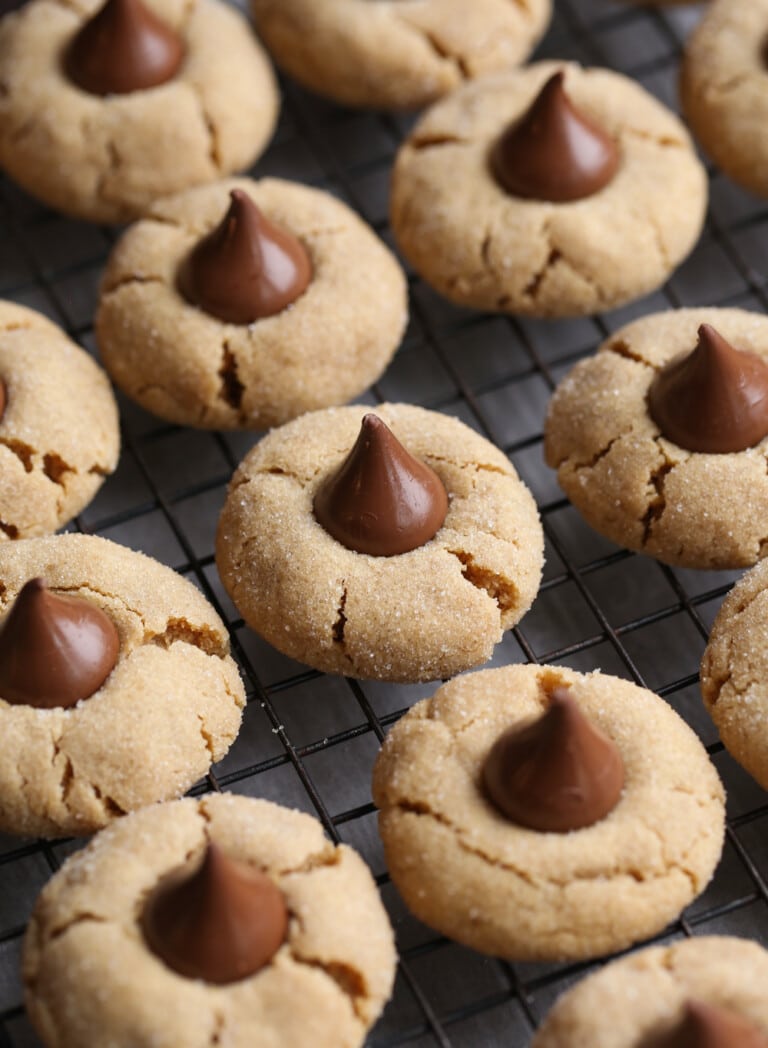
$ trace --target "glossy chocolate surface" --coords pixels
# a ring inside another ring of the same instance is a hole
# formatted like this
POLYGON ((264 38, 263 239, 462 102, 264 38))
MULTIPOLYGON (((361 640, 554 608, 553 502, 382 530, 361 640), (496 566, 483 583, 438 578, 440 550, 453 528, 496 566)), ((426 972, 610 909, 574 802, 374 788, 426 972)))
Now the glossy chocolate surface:
POLYGON ((246 324, 281 312, 303 293, 312 279, 312 266, 306 249, 294 235, 269 221, 245 192, 235 189, 230 193, 231 203, 221 223, 195 246, 179 270, 179 288, 187 300, 213 316, 232 324, 246 324))
POLYGON ((642 1048, 768 1048, 768 1037, 755 1026, 737 1013, 697 1000, 689 1000, 687 1004, 683 1021, 671 1031, 661 1037, 644 1042, 642 1048))
POLYGON ((0 626, 0 697, 11 704, 47 708, 71 707, 94 694, 102 685, 116 664, 119 652, 119 636, 113 621, 99 608, 88 600, 74 595, 58 594, 49 590, 42 579, 36 578, 26 583, 0 626))
POLYGON ((267 875, 231 858, 215 843, 210 843, 199 866, 191 872, 187 868, 175 871, 161 881, 147 899, 141 918, 142 931, 149 947, 167 966, 183 976, 216 984, 230 983, 254 974, 268 963, 287 937, 288 915, 283 894, 267 875))
POLYGON ((624 766, 620 753, 614 743, 585 717, 566 687, 558 687, 552 691, 548 708, 540 718, 522 727, 514 726, 499 737, 488 754, 482 772, 486 793, 499 811, 512 821, 528 828, 545 832, 566 832, 590 826, 606 816, 617 805, 624 783, 624 766))
POLYGON ((86 22, 75 36, 66 51, 64 63, 67 76, 84 91, 96 95, 124 94, 161 85, 173 79, 183 61, 186 50, 181 37, 139 0, 108 0, 90 20, 86 22))
POLYGON ((327 478, 314 497, 315 518, 332 536, 349 549, 377 556, 391 556, 407 552, 423 545, 432 539, 442 525, 448 509, 447 493, 439 477, 431 468, 411 455, 379 417, 371 413, 363 418, 360 433, 354 446, 336 473, 327 478))
POLYGON ((650 414, 663 436, 687 450, 709 453, 738 452, 757 445, 768 433, 768 363, 753 353, 736 349, 707 323, 698 328, 698 343, 691 353, 673 360, 657 374, 649 390, 648 403, 650 414))
POLYGON ((554 202, 576 201, 592 195, 607 185, 613 178, 619 166, 619 152, 614 140, 573 106, 564 88, 564 72, 554 74, 545 84, 527 112, 505 130, 493 146, 490 156, 491 169, 497 181, 510 194, 523 198, 554 202))

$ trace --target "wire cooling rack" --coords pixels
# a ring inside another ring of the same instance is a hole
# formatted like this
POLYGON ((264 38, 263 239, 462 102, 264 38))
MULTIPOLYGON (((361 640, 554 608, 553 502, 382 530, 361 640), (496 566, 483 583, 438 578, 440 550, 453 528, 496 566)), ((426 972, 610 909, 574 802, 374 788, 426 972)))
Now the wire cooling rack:
MULTIPOLYGON (((532 610, 498 647, 493 664, 534 660, 602 670, 646 684, 667 699, 690 723, 707 746, 728 790, 728 830, 723 860, 708 890, 659 939, 706 933, 738 933, 768 943, 768 797, 725 753, 698 697, 697 672, 707 630, 736 573, 702 573, 668 568, 617 548, 591 531, 562 496, 542 457, 542 424, 551 389, 567 370, 610 332, 636 315, 681 305, 732 305, 765 311, 768 301, 768 207, 711 171, 711 206, 704 236, 691 257, 660 292, 617 312, 575 321, 544 322, 487 316, 452 307, 411 274, 411 323, 404 343, 384 377, 363 400, 406 400, 458 416, 502 447, 537 497, 548 541, 544 584, 532 610)), ((228 755, 194 791, 223 790, 280 801, 320 816, 330 837, 356 846, 371 866, 396 930, 401 960, 393 999, 368 1040, 372 1048, 405 1044, 462 1048, 523 1047, 559 993, 593 965, 511 965, 487 958, 440 937, 409 916, 387 876, 370 795, 371 767, 386 729, 415 701, 434 691, 434 686, 398 686, 323 676, 278 654, 247 629, 220 585, 212 556, 215 527, 231 472, 256 438, 251 434, 212 434, 170 427, 121 398, 124 448, 119 469, 75 525, 144 551, 185 574, 211 599, 227 622, 249 694, 242 732, 228 755)), ((297 179, 323 187, 350 203, 391 243, 387 220, 388 174, 394 152, 413 118, 345 111, 286 84, 279 133, 253 173, 297 179)), ((92 324, 99 276, 115 234, 52 214, 0 178, 0 294, 47 313, 85 347, 93 348, 92 324)), ((646 9, 607 0, 556 0, 555 20, 538 54, 612 66, 635 77, 670 106, 676 106, 675 84, 681 43, 700 14, 697 7, 646 9)), ((0 836, 0 1048, 39 1048, 23 1012, 18 962, 24 926, 36 894, 78 842, 49 843, 0 836)))

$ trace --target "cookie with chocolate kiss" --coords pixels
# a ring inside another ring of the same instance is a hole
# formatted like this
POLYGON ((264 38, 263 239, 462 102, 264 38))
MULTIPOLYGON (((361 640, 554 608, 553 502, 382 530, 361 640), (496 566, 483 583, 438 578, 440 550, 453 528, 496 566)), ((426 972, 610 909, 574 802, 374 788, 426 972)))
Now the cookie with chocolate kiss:
MULTIPOLYGON (((478 951, 514 961, 559 961, 600 957, 661 932, 706 886, 718 862, 724 835, 724 795, 718 776, 698 738, 668 704, 648 690, 600 672, 580 674, 563 667, 526 664, 463 674, 411 708, 388 732, 374 769, 372 795, 379 812, 379 828, 391 878, 410 911, 433 929, 478 951)), ((586 1037, 568 1042, 570 1048, 598 1043, 586 1037)))

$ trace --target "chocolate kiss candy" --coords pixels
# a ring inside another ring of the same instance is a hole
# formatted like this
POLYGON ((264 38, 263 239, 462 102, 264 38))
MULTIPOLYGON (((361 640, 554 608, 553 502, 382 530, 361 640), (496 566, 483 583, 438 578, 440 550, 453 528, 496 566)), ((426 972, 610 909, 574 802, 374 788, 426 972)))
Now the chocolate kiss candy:
POLYGON ((650 387, 648 401, 651 416, 665 437, 682 447, 695 452, 722 453, 742 451, 759 443, 768 433, 768 364, 755 354, 736 349, 707 323, 698 328, 698 343, 691 353, 673 360, 657 374, 650 387))
POLYGON ((566 832, 589 826, 606 816, 618 802, 624 783, 624 768, 621 756, 615 744, 586 718, 566 687, 557 687, 551 694, 549 707, 541 717, 522 728, 514 726, 498 738, 487 756, 482 772, 486 792, 497 808, 509 819, 528 828, 545 832, 566 832))
POLYGON ((23 586, 0 628, 0 697, 11 704, 47 708, 70 707, 94 694, 102 685, 116 664, 119 651, 119 637, 114 623, 103 611, 84 598, 50 592, 41 578, 34 578, 23 586))
POLYGON ((409 454, 382 420, 376 414, 366 414, 363 419, 360 433, 354 446, 336 473, 327 478, 315 495, 313 507, 316 519, 334 538, 349 549, 377 556, 390 556, 407 552, 427 543, 441 527, 447 513, 448 499, 443 483, 432 469, 409 454))
POLYGON ((97 95, 123 94, 156 86, 171 81, 184 59, 184 44, 176 32, 161 20, 139 0, 106 0, 105 4, 77 33, 68 47, 65 58, 66 73, 75 84, 87 92, 97 95))
POLYGON ((173 970, 184 976, 218 984, 229 983, 252 975, 268 963, 286 937, 288 917, 283 894, 267 875, 227 856, 216 844, 210 843, 199 867, 191 875, 187 869, 173 872, 159 883, 146 902, 141 919, 142 930, 150 949, 173 970))
POLYGON ((305 248, 296 237, 268 221, 248 195, 236 188, 230 192, 231 204, 221 223, 197 244, 179 270, 179 287, 187 300, 215 317, 233 324, 245 324, 281 312, 304 292, 312 277, 311 263, 305 248))
POLYGON ((564 75, 562 71, 555 74, 547 81, 529 109, 522 117, 506 129, 493 146, 490 159, 492 170, 497 180, 507 192, 518 197, 555 202, 568 202, 588 197, 606 186, 615 175, 619 162, 618 149, 612 138, 574 108, 563 87, 564 75))
POLYGON ((695 1000, 689 1000, 687 1004, 684 1018, 678 1026, 659 1040, 650 1042, 646 1048, 768 1048, 768 1039, 759 1029, 736 1013, 695 1000))

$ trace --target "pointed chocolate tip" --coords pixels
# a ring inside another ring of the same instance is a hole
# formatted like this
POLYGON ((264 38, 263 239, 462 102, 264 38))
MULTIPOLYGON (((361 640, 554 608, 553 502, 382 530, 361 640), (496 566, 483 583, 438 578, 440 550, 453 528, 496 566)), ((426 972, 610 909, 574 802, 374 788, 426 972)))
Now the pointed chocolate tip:
POLYGON ((219 225, 197 243, 179 269, 178 288, 191 304, 228 323, 247 324, 279 313, 298 299, 312 280, 312 266, 306 249, 294 235, 270 222, 247 193, 237 188, 231 190, 229 206, 219 225))
POLYGON ((432 539, 442 525, 448 509, 448 499, 444 485, 434 471, 407 451, 380 417, 370 412, 364 416, 356 443, 338 470, 327 478, 317 491, 313 504, 316 519, 330 535, 349 549, 376 556, 391 556, 411 551, 432 539))
POLYGON ((655 375, 648 392, 648 411, 664 437, 690 451, 716 454, 742 451, 754 446, 768 435, 768 362, 750 352, 737 349, 708 323, 698 327, 698 341, 692 351, 671 361, 655 375))
POLYGON ((65 70, 69 78, 84 91, 96 95, 124 94, 161 85, 173 78, 183 62, 185 50, 181 37, 140 0, 107 0, 104 4, 81 28, 72 40, 65 54, 65 70))
POLYGON ((518 197, 561 203, 579 200, 592 195, 606 186, 617 173, 620 153, 613 139, 573 105, 565 89, 565 72, 561 69, 549 77, 527 111, 504 131, 492 148, 490 162, 493 173, 502 188, 518 197))
POLYGON ((102 686, 116 664, 119 652, 119 636, 113 621, 93 603, 79 596, 61 595, 49 590, 42 578, 36 577, 28 581, 22 588, 0 627, 0 698, 14 705, 26 705, 38 708, 67 708, 92 695, 102 686))
POLYGON ((231 983, 256 973, 268 963, 285 940, 288 924, 288 912, 283 894, 267 875, 231 858, 214 842, 210 842, 198 866, 192 871, 185 867, 174 871, 161 881, 147 899, 141 918, 141 926, 148 946, 166 965, 181 975, 216 984, 231 983))
POLYGON ((522 726, 515 725, 498 738, 489 752, 482 770, 483 785, 491 801, 503 815, 522 826, 542 832, 567 832, 591 826, 609 814, 619 801, 624 783, 624 766, 619 750, 613 742, 586 718, 567 687, 561 686, 553 689, 549 696, 549 705, 541 717, 522 726))
POLYGON ((688 999, 682 1019, 672 1030, 649 1042, 644 1042, 643 1048, 768 1048, 768 1036, 750 1021, 731 1009, 719 1007, 697 999, 688 999))

